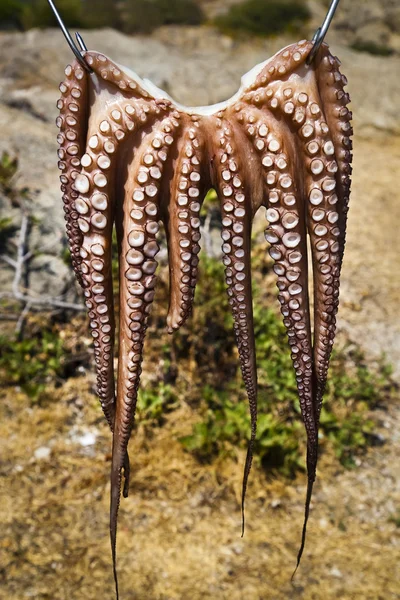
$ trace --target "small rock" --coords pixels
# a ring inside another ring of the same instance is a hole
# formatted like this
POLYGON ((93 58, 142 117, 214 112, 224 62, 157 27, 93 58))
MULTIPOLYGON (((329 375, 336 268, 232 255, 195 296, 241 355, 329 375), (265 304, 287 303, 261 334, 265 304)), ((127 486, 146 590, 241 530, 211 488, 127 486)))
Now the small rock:
POLYGON ((93 433, 91 432, 87 432, 81 436, 76 439, 77 443, 84 447, 95 445, 97 436, 93 433))
POLYGON ((337 567, 333 567, 330 572, 331 575, 336 578, 342 578, 343 576, 341 572, 337 567))
POLYGON ((51 449, 45 446, 37 448, 34 452, 34 458, 38 460, 44 460, 49 458, 51 453, 51 449))
POLYGON ((243 552, 243 544, 238 542, 232 545, 232 549, 235 554, 237 555, 241 555, 243 552))
POLYGON ((319 522, 319 524, 322 529, 326 529, 328 527, 329 523, 326 519, 320 519, 319 522))
POLYGON ((72 442, 81 446, 85 448, 95 445, 97 438, 97 432, 92 430, 84 429, 73 428, 70 432, 70 438, 72 442))

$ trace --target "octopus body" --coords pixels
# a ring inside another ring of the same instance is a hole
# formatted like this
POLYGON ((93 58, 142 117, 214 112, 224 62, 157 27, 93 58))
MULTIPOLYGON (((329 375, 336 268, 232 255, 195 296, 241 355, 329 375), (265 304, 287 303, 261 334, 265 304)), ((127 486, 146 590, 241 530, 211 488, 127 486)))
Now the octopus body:
POLYGON ((170 333, 180 328, 190 315, 195 292, 200 246, 200 210, 208 189, 216 188, 221 204, 223 251, 227 290, 233 317, 242 373, 249 401, 252 427, 243 480, 243 504, 251 465, 257 418, 257 378, 251 290, 251 231, 254 215, 262 205, 268 210, 266 235, 277 278, 278 296, 287 332, 307 439, 308 488, 303 536, 298 562, 303 550, 312 489, 316 473, 320 411, 335 333, 350 187, 352 135, 345 77, 339 72, 339 62, 323 43, 311 65, 306 64, 313 43, 303 41, 286 48, 247 74, 237 95, 223 104, 204 108, 184 108, 159 89, 97 52, 84 53, 90 74, 76 62, 67 67, 59 101, 58 134, 62 190, 73 267, 84 294, 94 343, 98 394, 106 418, 113 433, 110 528, 116 585, 116 535, 123 471, 125 476, 124 496, 128 494, 129 462, 127 451, 134 418, 146 331, 155 293, 159 227, 162 222, 167 233, 170 274, 170 302, 167 326, 170 333), (111 245, 114 223, 118 239, 120 298, 119 357, 116 383, 113 368, 115 323, 113 303, 111 245), (308 244, 311 248, 315 312, 310 316, 308 244))

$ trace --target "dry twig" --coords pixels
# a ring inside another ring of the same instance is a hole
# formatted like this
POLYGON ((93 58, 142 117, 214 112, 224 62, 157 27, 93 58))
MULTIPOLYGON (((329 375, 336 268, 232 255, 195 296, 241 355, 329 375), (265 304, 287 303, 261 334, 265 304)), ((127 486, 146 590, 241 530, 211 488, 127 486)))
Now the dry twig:
POLYGON ((16 259, 4 254, 0 255, 0 260, 9 266, 14 269, 14 276, 10 292, 1 292, 0 298, 4 298, 13 299, 25 304, 18 318, 16 326, 16 334, 21 331, 25 319, 30 310, 39 307, 57 308, 61 309, 77 311, 84 311, 84 305, 65 301, 60 298, 55 298, 50 296, 36 297, 29 294, 29 291, 23 288, 21 282, 25 272, 26 264, 38 251, 41 252, 49 247, 49 245, 44 246, 37 251, 27 251, 27 246, 30 216, 26 211, 23 210, 20 230, 16 247, 16 259))

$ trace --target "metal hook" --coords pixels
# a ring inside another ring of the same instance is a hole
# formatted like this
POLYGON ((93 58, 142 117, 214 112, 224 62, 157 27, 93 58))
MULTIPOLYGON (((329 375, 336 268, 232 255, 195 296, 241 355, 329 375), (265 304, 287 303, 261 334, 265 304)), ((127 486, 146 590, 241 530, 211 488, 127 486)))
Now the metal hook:
POLYGON ((89 66, 84 59, 81 53, 83 51, 87 51, 87 48, 82 38, 78 32, 76 33, 76 37, 79 44, 82 50, 80 51, 76 45, 69 31, 65 25, 54 4, 53 0, 47 0, 56 18, 70 48, 83 68, 88 72, 92 72, 89 66))
POLYGON ((313 39, 314 45, 309 55, 307 60, 307 64, 310 65, 314 59, 323 42, 326 35, 333 19, 334 15, 339 4, 340 0, 332 0, 331 4, 325 19, 321 27, 317 29, 316 33, 314 35, 313 39))
POLYGON ((75 35, 78 43, 81 49, 81 51, 85 51, 86 52, 88 50, 84 41, 82 37, 79 32, 76 32, 75 35))

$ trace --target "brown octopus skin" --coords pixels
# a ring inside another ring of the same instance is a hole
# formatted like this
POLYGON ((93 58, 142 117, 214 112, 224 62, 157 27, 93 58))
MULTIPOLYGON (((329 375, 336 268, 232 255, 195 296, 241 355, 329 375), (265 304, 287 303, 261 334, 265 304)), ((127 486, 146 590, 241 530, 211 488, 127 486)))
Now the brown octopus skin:
POLYGON ((308 485, 301 547, 297 558, 299 564, 304 547, 311 495, 317 467, 319 417, 335 333, 339 296, 339 282, 344 250, 351 175, 351 114, 347 108, 346 79, 339 72, 339 62, 323 43, 311 67, 306 62, 313 43, 304 41, 286 48, 264 64, 233 100, 207 111, 182 108, 160 93, 148 92, 146 84, 98 52, 86 52, 84 56, 91 73, 84 72, 77 62, 66 68, 66 80, 61 86, 59 129, 61 181, 73 267, 84 291, 94 343, 99 398, 113 434, 111 485, 110 529, 117 598, 116 537, 123 468, 126 476, 124 495, 128 492, 129 461, 126 456, 135 413, 145 338, 156 282, 159 222, 163 222, 167 235, 170 271, 170 304, 166 327, 171 334, 189 318, 195 293, 200 245, 200 210, 207 191, 214 186, 221 201, 223 252, 227 289, 233 317, 242 373, 250 406, 251 434, 243 478, 242 513, 256 435, 257 407, 257 377, 251 285, 251 229, 254 215, 262 205, 267 209, 269 253, 274 262, 280 304, 289 341, 307 439, 308 485), (112 281, 112 231, 115 223, 118 243, 120 292, 119 359, 116 395, 113 366, 115 329, 112 281), (314 320, 310 319, 307 238, 310 242, 314 285, 314 320))

